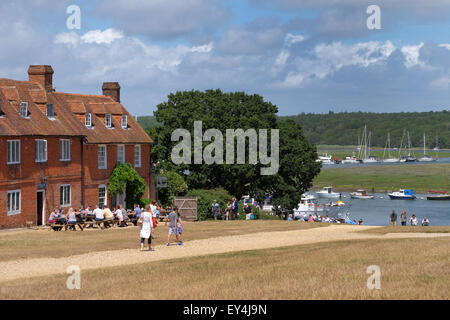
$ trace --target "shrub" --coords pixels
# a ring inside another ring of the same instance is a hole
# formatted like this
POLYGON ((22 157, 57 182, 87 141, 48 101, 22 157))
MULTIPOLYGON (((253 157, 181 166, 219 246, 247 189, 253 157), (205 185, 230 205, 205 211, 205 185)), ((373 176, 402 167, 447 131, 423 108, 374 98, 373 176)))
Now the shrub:
POLYGON ((226 206, 228 201, 231 201, 232 196, 224 189, 214 189, 210 190, 202 189, 194 189, 189 191, 186 195, 187 196, 197 197, 197 212, 198 212, 197 216, 199 221, 205 220, 214 218, 212 217, 211 207, 213 200, 216 200, 220 207, 221 212, 226 206))

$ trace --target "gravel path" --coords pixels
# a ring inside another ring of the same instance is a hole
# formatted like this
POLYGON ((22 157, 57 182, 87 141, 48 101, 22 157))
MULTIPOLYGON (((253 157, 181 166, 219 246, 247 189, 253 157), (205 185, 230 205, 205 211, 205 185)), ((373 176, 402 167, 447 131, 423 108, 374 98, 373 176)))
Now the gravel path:
POLYGON ((25 259, 0 262, 0 282, 56 274, 66 273, 67 266, 78 265, 81 270, 85 270, 143 263, 161 260, 183 258, 239 251, 264 249, 322 242, 365 239, 389 239, 416 238, 449 237, 449 233, 391 233, 383 235, 356 232, 378 227, 368 226, 346 226, 332 225, 324 228, 315 228, 303 230, 264 232, 244 235, 228 236, 189 241, 182 246, 173 245, 169 247, 163 246, 156 246, 153 252, 146 251, 142 252, 137 249, 116 250, 95 252, 60 258, 45 258, 25 259))

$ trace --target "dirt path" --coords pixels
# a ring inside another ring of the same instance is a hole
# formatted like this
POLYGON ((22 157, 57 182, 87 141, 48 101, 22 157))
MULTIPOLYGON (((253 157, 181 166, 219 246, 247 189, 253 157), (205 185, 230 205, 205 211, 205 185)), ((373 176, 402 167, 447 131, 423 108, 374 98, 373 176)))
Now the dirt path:
POLYGON ((245 235, 228 236, 197 240, 185 242, 183 246, 156 246, 153 252, 141 252, 136 249, 114 250, 89 253, 60 258, 46 258, 28 259, 0 262, 0 282, 48 275, 65 273, 68 266, 76 265, 80 267, 82 271, 86 270, 150 262, 161 260, 183 258, 238 251, 263 249, 322 242, 365 239, 391 239, 414 238, 450 237, 449 233, 392 233, 381 235, 356 232, 378 227, 368 226, 345 226, 333 225, 325 228, 316 228, 304 230, 284 231, 264 232, 245 235))

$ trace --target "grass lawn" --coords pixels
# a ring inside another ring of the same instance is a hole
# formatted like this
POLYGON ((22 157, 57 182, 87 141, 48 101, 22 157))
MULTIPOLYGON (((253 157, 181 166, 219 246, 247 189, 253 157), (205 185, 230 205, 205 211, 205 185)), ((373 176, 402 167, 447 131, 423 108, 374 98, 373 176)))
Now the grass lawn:
MULTIPOLYGON (((135 248, 139 248, 139 227, 128 227, 102 230, 68 231, 55 232, 47 229, 12 231, 5 230, 0 232, 0 261, 13 260, 23 258, 30 258, 51 257, 56 258, 97 251, 135 248)), ((185 229, 183 237, 184 241, 230 235, 235 235, 259 232, 293 230, 328 226, 325 224, 295 223, 279 220, 257 220, 255 221, 215 221, 193 222, 183 222, 185 229)), ((165 244, 167 240, 167 229, 161 221, 155 231, 154 245, 165 244)))
POLYGON ((81 290, 66 290, 67 274, 0 283, 0 299, 182 299, 229 299, 233 300, 246 299, 448 299, 450 279, 449 267, 450 255, 450 238, 432 239, 371 240, 323 243, 254 251, 243 251, 224 254, 154 262, 129 266, 99 269, 81 273, 81 290), (369 290, 366 285, 370 275, 365 272, 370 265, 378 265, 381 269, 381 290, 369 290))
POLYGON ((433 164, 426 164, 394 166, 379 166, 361 167, 341 168, 323 169, 319 175, 314 181, 314 188, 320 188, 326 186, 333 186, 336 190, 345 191, 353 191, 359 188, 364 188, 369 191, 375 191, 384 192, 390 190, 396 190, 407 187, 415 190, 416 193, 425 193, 429 190, 443 190, 447 189, 447 181, 450 183, 450 164, 442 164, 437 163, 433 164), (447 174, 447 179, 445 177, 445 171, 447 174))

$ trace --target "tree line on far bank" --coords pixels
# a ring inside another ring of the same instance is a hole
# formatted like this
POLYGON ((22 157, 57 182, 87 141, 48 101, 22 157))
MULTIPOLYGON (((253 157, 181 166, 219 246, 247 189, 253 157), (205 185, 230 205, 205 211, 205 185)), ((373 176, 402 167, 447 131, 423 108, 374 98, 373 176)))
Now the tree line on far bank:
MULTIPOLYGON (((427 148, 431 149, 437 146, 440 148, 450 148, 450 111, 446 111, 432 112, 373 113, 363 112, 346 112, 338 113, 330 112, 326 114, 303 113, 293 116, 288 116, 278 117, 281 119, 290 119, 301 125, 303 133, 310 142, 317 145, 358 145, 358 136, 361 138, 364 127, 367 124, 367 130, 371 132, 371 145, 374 147, 385 147, 387 136, 390 132, 391 140, 391 147, 400 147, 400 145, 404 130, 410 131, 411 142, 413 147, 423 147, 423 135, 426 134, 426 144, 427 148)), ((161 125, 154 116, 142 116, 137 119, 143 128, 147 130, 155 126, 161 125)))

